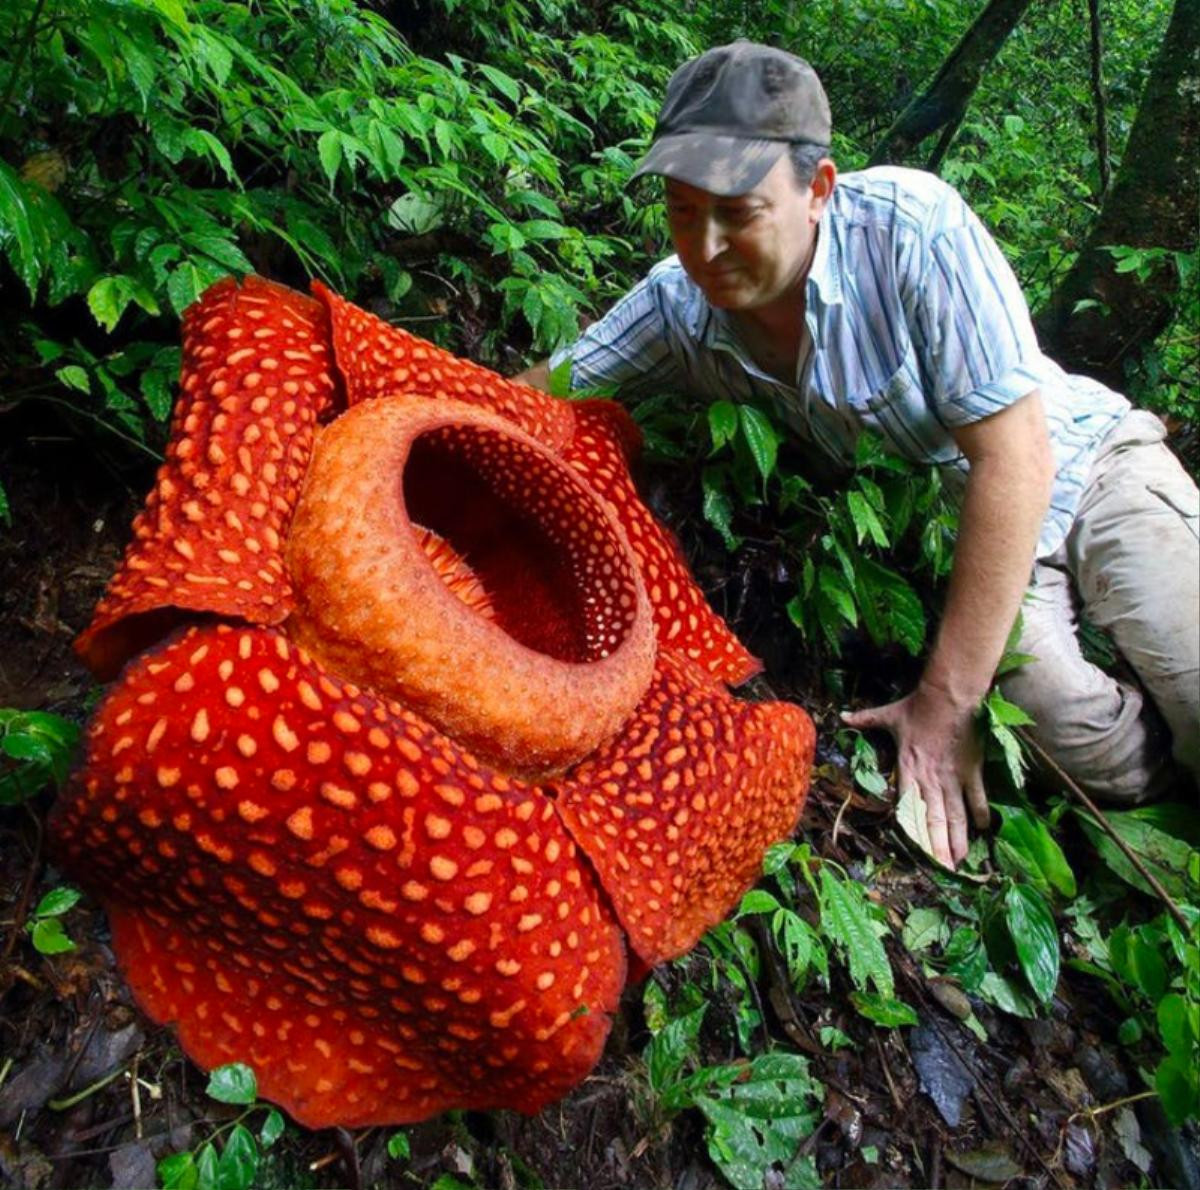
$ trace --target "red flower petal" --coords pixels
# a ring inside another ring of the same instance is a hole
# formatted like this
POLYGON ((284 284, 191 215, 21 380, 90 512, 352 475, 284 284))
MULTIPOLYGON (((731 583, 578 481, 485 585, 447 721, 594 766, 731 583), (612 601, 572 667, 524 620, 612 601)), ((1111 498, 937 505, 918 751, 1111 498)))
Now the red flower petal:
POLYGON ((287 630, 337 673, 411 705, 472 751, 512 772, 546 773, 576 762, 619 731, 643 694, 653 669, 654 638, 650 612, 629 547, 605 504, 558 456, 496 415, 455 402, 407 396, 373 400, 354 407, 321 433, 288 543, 288 565, 297 589, 297 607, 287 630), (416 527, 431 529, 465 560, 488 597, 492 614, 484 618, 447 585, 419 544, 416 527))
POLYGON ((275 630, 196 627, 130 667, 89 727, 87 765, 56 809, 53 827, 61 857, 107 906, 122 967, 142 1006, 157 1021, 176 1021, 185 1050, 205 1068, 237 1059, 254 1066, 261 1091, 309 1127, 412 1122, 449 1108, 511 1107, 530 1113, 563 1094, 588 1072, 601 1051, 626 970, 620 935, 552 802, 525 785, 491 772, 415 715, 330 678, 275 630))
POLYGON ((481 366, 465 360, 384 321, 354 305, 319 282, 312 283, 312 292, 327 305, 332 319, 335 359, 344 377, 349 405, 377 396, 405 394, 454 399, 486 408, 503 416, 552 449, 559 450, 570 440, 573 428, 572 404, 505 378, 481 366))
POLYGON ((328 318, 320 303, 260 278, 248 277, 239 287, 231 277, 215 284, 184 314, 182 396, 176 408, 167 455, 142 513, 137 517, 124 560, 76 647, 84 661, 100 678, 111 678, 130 655, 164 634, 188 612, 215 613, 262 624, 280 623, 290 612, 292 593, 283 565, 282 544, 307 463, 317 419, 332 403, 335 388, 329 371, 328 318))
POLYGON ((726 683, 736 686, 762 670, 761 663, 746 650, 719 615, 712 610, 691 574, 678 544, 640 500, 628 468, 641 439, 635 423, 624 409, 610 401, 586 401, 575 403, 576 431, 563 456, 610 504, 639 563, 654 614, 660 645, 680 652, 726 683))
POLYGON ((724 918, 759 876, 764 850, 793 830, 806 797, 815 742, 813 722, 799 706, 778 702, 752 704, 736 700, 694 664, 664 649, 650 689, 623 733, 554 787, 561 816, 596 869, 637 954, 649 967, 688 951, 704 931, 724 918))

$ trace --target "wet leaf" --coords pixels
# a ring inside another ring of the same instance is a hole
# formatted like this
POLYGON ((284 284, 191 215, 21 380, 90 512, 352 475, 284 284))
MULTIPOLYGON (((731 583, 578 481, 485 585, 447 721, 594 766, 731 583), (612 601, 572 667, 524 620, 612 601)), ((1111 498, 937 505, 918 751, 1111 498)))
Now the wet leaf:
POLYGON ((1044 898, 1030 885, 1013 884, 1005 895, 1006 922, 1015 947, 1019 964, 1031 988, 1042 1003, 1049 1003, 1057 985, 1060 966, 1060 950, 1054 918, 1044 898))
POLYGON ((159 1181, 163 1190, 195 1190, 198 1178, 195 1160, 191 1151, 171 1155, 158 1163, 157 1172, 159 1181))
POLYGON ((850 1001, 861 1015, 878 1025, 888 1028, 912 1026, 918 1023, 917 1013, 911 1006, 900 1000, 867 992, 855 991, 850 994, 850 1001))
POLYGON ((258 1165, 259 1156, 253 1137, 243 1125, 237 1124, 232 1129, 217 1163, 217 1190, 249 1190, 253 1183, 258 1165))
POLYGON ((70 910, 80 899, 82 895, 79 890, 69 886, 60 886, 53 889, 44 896, 34 911, 34 916, 40 918, 60 916, 70 910))
POLYGON ((949 1163, 962 1172, 975 1179, 995 1184, 1001 1184, 1021 1176, 1023 1169, 1012 1157, 1008 1150, 1000 1146, 995 1146, 960 1152, 945 1149, 945 1158, 949 1163))
POLYGON ((257 1086, 255 1074, 250 1067, 242 1063, 233 1063, 213 1069, 205 1092, 211 1097, 223 1103, 249 1105, 257 1100, 257 1086))
POLYGON ((66 934, 59 918, 49 918, 33 922, 31 931, 33 944, 38 953, 49 955, 63 953, 75 949, 75 944, 66 934))
POLYGON ((259 1140, 264 1148, 269 1148, 277 1141, 284 1131, 285 1123, 283 1116, 278 1110, 272 1109, 264 1121, 259 1136, 259 1140))
POLYGON ((945 915, 940 909, 929 907, 919 907, 911 911, 905 921, 902 933, 902 939, 906 948, 915 953, 926 950, 936 944, 943 945, 949 940, 950 932, 945 915))
POLYGON ((1074 875, 1060 847, 1051 835, 1046 823, 1037 815, 1021 807, 993 803, 1004 821, 996 838, 1008 844, 1020 856, 1022 870, 1041 891, 1047 892, 1052 888, 1068 898, 1074 898, 1077 890, 1074 875))

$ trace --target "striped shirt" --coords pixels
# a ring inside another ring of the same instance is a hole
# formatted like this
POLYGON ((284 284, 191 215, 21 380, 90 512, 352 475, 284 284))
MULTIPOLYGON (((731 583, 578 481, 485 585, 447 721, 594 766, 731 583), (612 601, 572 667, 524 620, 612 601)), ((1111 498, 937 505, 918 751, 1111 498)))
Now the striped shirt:
POLYGON ((622 395, 674 390, 705 398, 771 403, 793 430, 844 465, 853 461, 855 438, 864 427, 876 432, 902 458, 943 467, 951 489, 960 493, 968 465, 949 431, 993 414, 1038 388, 1044 402, 1056 464, 1056 481, 1038 545, 1039 558, 1053 553, 1067 536, 1097 443, 1129 410, 1127 399, 1091 379, 1067 374, 1040 352, 1019 283, 993 239, 955 190, 931 174, 895 167, 877 167, 840 176, 820 221, 817 244, 806 287, 805 329, 794 382, 776 380, 754 363, 725 311, 711 307, 674 256, 661 262, 599 321, 551 359, 555 365, 571 357, 573 387, 581 390, 616 384, 622 395))

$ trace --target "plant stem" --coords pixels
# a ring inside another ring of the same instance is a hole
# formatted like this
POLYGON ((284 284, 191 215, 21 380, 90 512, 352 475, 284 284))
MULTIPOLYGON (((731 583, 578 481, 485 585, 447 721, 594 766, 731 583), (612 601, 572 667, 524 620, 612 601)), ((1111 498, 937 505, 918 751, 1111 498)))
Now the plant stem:
POLYGON ((64 1111, 78 1104, 120 1077, 125 1073, 125 1068, 121 1067, 94 1083, 70 1096, 64 1098, 49 1100, 46 1106, 55 1111, 64 1111))

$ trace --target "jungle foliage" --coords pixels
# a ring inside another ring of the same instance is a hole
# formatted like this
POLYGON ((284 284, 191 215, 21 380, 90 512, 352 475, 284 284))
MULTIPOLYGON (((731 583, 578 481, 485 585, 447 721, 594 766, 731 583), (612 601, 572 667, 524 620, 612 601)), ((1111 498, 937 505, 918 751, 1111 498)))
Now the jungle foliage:
MULTIPOLYGON (((706 46, 745 36, 793 48, 813 60, 830 94, 840 168, 865 165, 981 15, 981 0, 838 0, 564 5, 557 0, 8 0, 0 9, 0 422, 25 401, 53 408, 65 428, 122 461, 158 456, 173 401, 179 313, 215 278, 253 270, 301 287, 313 276, 414 332, 508 372, 566 340, 668 250, 655 187, 626 187, 672 68, 706 46)), ((812 1161, 793 1158, 821 1095, 802 1057, 762 1048, 756 986, 763 963, 780 963, 793 987, 835 988, 880 1029, 913 1023, 892 968, 902 952, 925 974, 1018 1017, 1046 1013, 1064 964, 1087 974, 1113 998, 1127 1044, 1175 1122, 1200 1113, 1200 951, 1196 945, 1200 876, 1195 826, 1171 810, 1111 815, 1110 832, 1064 801, 1039 815, 1021 793, 1020 712, 993 698, 984 714, 1010 782, 999 835, 976 843, 967 866, 982 883, 939 875, 940 899, 891 924, 866 892, 877 872, 848 874, 799 843, 780 844, 735 919, 710 933, 700 965, 647 983, 647 1113, 701 1112, 711 1157, 736 1186, 781 1166, 788 1185, 813 1185, 812 1161), (699 1065, 696 1042, 703 1029, 725 1030, 739 1058, 724 1068, 699 1065), (1068 832, 1102 861, 1077 878, 1059 841, 1068 832), (1112 833, 1149 864, 1173 901, 1165 908, 1112 833)), ((1173 11, 1185 14, 1195 44, 1195 0, 1104 0, 1099 59, 1081 0, 1030 4, 982 65, 966 105, 903 152, 959 187, 1002 244, 1035 310, 1049 308, 1084 251, 1109 255, 1112 272, 1155 291, 1158 336, 1121 355, 1122 375, 1133 398, 1168 415, 1185 448, 1200 428, 1200 328, 1195 243, 1124 233, 1118 204, 1106 204, 1173 11)), ((696 498, 718 547, 770 553, 781 607, 838 698, 841 654, 861 631, 885 653, 919 656, 953 550, 954 515, 939 484, 864 441, 849 482, 832 493, 797 464, 769 410, 723 402, 696 409, 662 395, 637 408, 652 456, 697 477, 696 498)), ((38 711, 0 711, 0 805, 16 805, 65 772, 74 728, 38 711)), ((241 1122, 159 1170, 165 1185, 248 1185, 279 1124, 269 1112, 256 1140, 241 1122)), ((873 747, 855 732, 837 740, 864 795, 887 790, 873 747)), ((33 945, 70 946, 60 920, 73 903, 67 890, 32 916, 33 945)), ((229 1094, 219 1079, 211 1093, 257 1112, 253 1086, 229 1094)), ((0 524, 21 517, 0 476, 0 524)), ((829 1023, 819 1033, 827 1051, 852 1043, 829 1023)), ((1072 290, 1069 314, 1097 299, 1072 290)))

